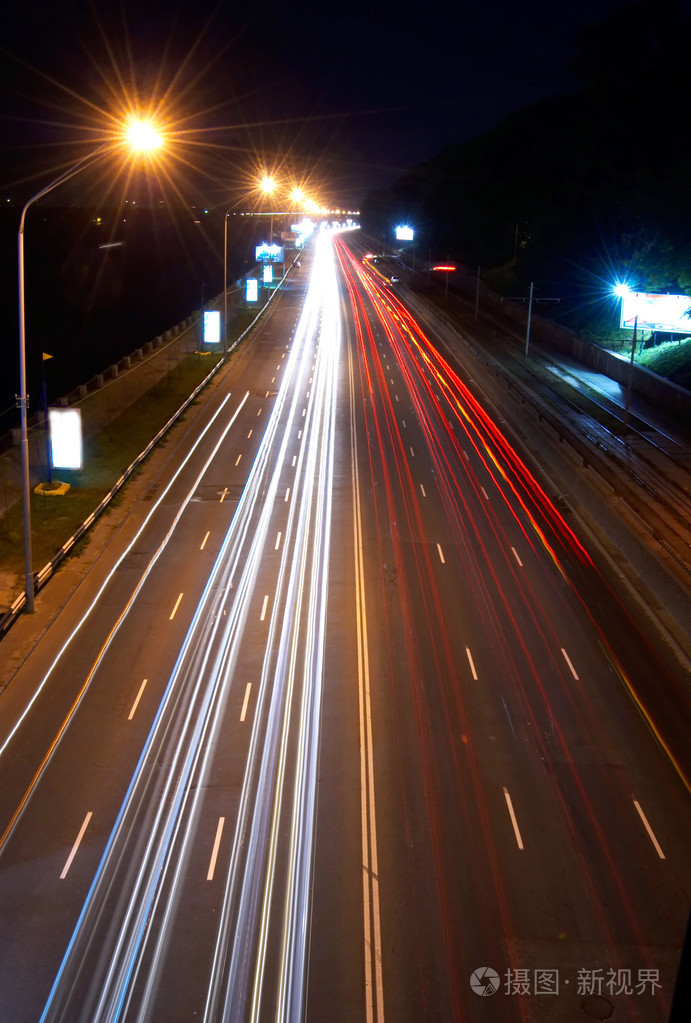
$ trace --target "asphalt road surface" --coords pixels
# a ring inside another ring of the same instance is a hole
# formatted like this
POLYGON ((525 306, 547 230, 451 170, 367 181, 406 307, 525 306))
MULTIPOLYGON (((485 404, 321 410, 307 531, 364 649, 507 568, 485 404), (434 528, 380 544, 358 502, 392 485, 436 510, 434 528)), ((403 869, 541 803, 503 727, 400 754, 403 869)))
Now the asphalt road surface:
POLYGON ((493 1021, 599 1019, 664 1021, 668 1015, 689 905, 689 799, 684 766, 665 746, 653 708, 638 699, 640 679, 658 679, 661 692, 683 695, 683 678, 617 600, 587 551, 465 381, 471 375, 449 361, 350 236, 321 233, 242 358, 233 363, 178 437, 167 462, 0 700, 0 1019, 3 1023, 139 1021, 493 1021))

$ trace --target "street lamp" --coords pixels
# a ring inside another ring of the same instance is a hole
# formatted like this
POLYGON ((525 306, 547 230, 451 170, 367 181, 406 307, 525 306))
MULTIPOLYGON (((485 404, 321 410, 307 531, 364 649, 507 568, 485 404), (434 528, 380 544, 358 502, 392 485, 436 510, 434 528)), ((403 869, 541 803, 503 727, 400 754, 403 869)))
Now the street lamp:
MULTIPOLYGON (((18 231, 18 314, 19 336, 20 390, 17 400, 20 408, 20 445, 25 572, 25 611, 33 614, 35 590, 32 567, 29 457, 28 436, 28 402, 26 370, 25 285, 24 232, 27 211, 32 205, 113 150, 115 144, 110 140, 85 156, 44 187, 26 202, 21 213, 18 231)), ((163 140, 151 120, 142 120, 132 117, 126 123, 120 138, 132 152, 138 151, 149 152, 161 145, 163 140)))
MULTIPOLYGON (((633 331, 630 358, 627 376, 627 381, 625 393, 625 400, 624 431, 628 431, 632 386, 633 370, 637 337, 638 311, 636 310, 633 323, 633 331)), ((612 289, 614 294, 622 300, 622 326, 623 324, 623 304, 626 298, 631 295, 637 298, 638 292, 634 293, 629 285, 623 282, 619 282, 612 289)))
MULTIPOLYGON (((274 192, 276 188, 276 181, 271 175, 265 174, 262 178, 259 186, 262 192, 266 196, 271 196, 274 192)), ((273 212, 270 215, 270 244, 273 244, 273 212)))

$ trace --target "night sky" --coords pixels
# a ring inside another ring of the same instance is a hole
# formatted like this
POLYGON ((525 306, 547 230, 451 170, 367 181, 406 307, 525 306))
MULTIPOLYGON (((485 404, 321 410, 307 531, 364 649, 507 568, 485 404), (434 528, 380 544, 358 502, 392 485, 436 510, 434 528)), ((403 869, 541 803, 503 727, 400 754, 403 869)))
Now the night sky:
POLYGON ((582 0, 568 5, 546 0, 463 2, 406 5, 392 2, 318 5, 314 3, 221 3, 141 0, 113 3, 25 0, 4 13, 0 56, 3 121, 1 183, 8 195, 29 195, 54 173, 56 167, 93 146, 100 110, 115 109, 124 94, 164 97, 164 108, 182 144, 175 179, 179 189, 211 203, 222 202, 232 183, 249 177, 258 166, 296 175, 318 190, 324 201, 356 207, 369 187, 387 184, 407 168, 436 154, 445 144, 459 142, 489 130, 511 111, 579 87, 568 66, 579 31, 611 9, 626 5, 619 0, 582 0))

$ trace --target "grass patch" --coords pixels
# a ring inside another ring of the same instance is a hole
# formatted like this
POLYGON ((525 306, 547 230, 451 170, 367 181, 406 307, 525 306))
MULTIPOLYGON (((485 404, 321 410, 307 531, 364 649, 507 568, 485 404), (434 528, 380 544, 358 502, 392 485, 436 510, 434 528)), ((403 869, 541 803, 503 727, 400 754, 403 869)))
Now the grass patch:
POLYGON ((668 379, 687 389, 691 389, 691 338, 687 338, 679 342, 671 341, 639 352, 636 357, 636 362, 655 373, 668 379))
MULTIPOLYGON (((87 439, 84 454, 84 467, 81 471, 54 470, 54 477, 70 485, 70 490, 63 496, 31 494, 32 546, 32 565, 36 572, 45 566, 68 539, 101 502, 123 473, 219 361, 220 356, 192 353, 99 434, 87 439)), ((16 501, 0 521, 0 566, 6 571, 23 577, 24 570, 23 521, 21 501, 16 501)), ((81 553, 88 542, 88 535, 77 545, 81 553)))

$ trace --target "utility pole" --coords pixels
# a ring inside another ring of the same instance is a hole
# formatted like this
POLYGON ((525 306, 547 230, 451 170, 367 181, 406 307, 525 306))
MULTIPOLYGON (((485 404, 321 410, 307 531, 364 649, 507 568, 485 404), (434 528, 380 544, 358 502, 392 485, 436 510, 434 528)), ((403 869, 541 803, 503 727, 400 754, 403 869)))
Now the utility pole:
MULTIPOLYGON (((525 345, 525 355, 527 359, 529 352, 530 334, 532 314, 532 307, 534 299, 534 282, 531 282, 530 287, 529 296, 502 296, 501 301, 508 300, 522 302, 528 302, 528 312, 526 328, 525 345)), ((560 297, 539 297, 534 301, 543 302, 549 301, 554 302, 560 302, 560 297)))

